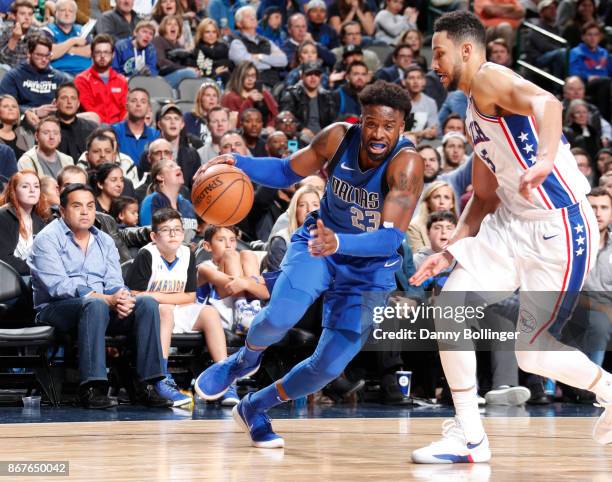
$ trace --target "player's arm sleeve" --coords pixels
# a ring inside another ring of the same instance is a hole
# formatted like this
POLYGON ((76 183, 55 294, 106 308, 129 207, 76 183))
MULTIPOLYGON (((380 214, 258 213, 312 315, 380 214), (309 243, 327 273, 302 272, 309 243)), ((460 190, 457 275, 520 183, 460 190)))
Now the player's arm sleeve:
POLYGON ((190 254, 190 259, 188 268, 187 273, 187 279, 185 289, 185 293, 192 293, 196 292, 197 286, 197 270, 195 256, 191 251, 190 254))
POLYGON ((398 250, 405 238, 405 233, 394 227, 383 227, 375 231, 357 234, 350 234, 340 233, 336 234, 338 245, 336 253, 344 255, 359 257, 389 257, 398 252, 398 250))
POLYGON ((255 182, 268 187, 279 188, 285 188, 300 181, 304 177, 294 172, 290 165, 290 157, 281 159, 270 157, 261 157, 257 158, 232 154, 236 161, 236 167, 242 170, 255 182))
POLYGON ((129 270, 126 278, 126 284, 129 289, 137 291, 147 291, 148 286, 152 271, 151 267, 152 261, 152 257, 150 252, 146 250, 140 250, 129 270))

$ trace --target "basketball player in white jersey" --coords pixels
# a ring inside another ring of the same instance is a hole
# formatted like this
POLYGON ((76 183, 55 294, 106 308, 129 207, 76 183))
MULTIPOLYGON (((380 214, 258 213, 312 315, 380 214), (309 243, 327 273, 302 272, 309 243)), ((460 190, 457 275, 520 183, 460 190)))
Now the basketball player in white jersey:
MULTIPOLYGON (((595 261, 599 243, 597 223, 585 196, 590 190, 588 182, 579 171, 562 132, 562 105, 555 97, 502 66, 485 62, 485 29, 473 14, 462 10, 441 16, 434 26, 432 67, 448 90, 460 89, 470 98, 465 121, 474 148, 473 179, 474 192, 445 251, 429 257, 410 281, 417 284, 449 267, 454 258, 458 262, 444 287, 444 291, 514 291, 520 287, 521 312, 531 322, 518 325, 520 333, 515 346, 518 363, 522 369, 576 387, 593 391, 605 410, 597 422, 592 436, 601 444, 612 444, 612 377, 578 351, 561 344, 552 334, 558 333, 571 311, 575 296, 595 261), (536 290, 556 293, 549 306, 533 294, 536 290)), ((491 455, 477 406, 476 359, 474 351, 441 351, 440 355, 446 378, 451 389, 456 412, 455 419, 444 423, 442 439, 412 453, 412 460, 417 463, 487 462, 491 455)))

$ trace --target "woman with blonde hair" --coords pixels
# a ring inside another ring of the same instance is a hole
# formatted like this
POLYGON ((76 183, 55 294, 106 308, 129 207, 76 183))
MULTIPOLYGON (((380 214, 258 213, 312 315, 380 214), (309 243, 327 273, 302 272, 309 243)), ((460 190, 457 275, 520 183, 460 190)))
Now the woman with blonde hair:
POLYGON ((208 127, 208 114, 213 107, 220 106, 221 95, 221 90, 216 82, 207 79, 200 85, 195 98, 193 110, 184 114, 185 129, 187 133, 199 139, 205 144, 212 141, 211 133, 208 127))
POLYGON ((16 159, 19 159, 25 152, 34 147, 35 143, 34 133, 26 129, 20 125, 21 114, 17 100, 10 94, 0 95, 0 143, 6 144, 14 151, 16 159))
POLYGON ((311 185, 305 185, 297 190, 294 194, 287 209, 288 217, 288 227, 282 229, 272 236, 268 245, 268 253, 264 261, 265 268, 269 271, 279 271, 280 265, 288 247, 292 235, 304 222, 309 213, 320 208, 320 193, 318 189, 311 185))
POLYGON ((203 76, 212 78, 226 85, 230 75, 230 69, 233 64, 229 59, 229 47, 226 43, 222 41, 221 32, 215 20, 211 18, 205 18, 198 24, 195 35, 195 42, 196 64, 201 71, 203 76))
POLYGON ((409 243, 413 253, 424 247, 429 247, 430 243, 427 231, 427 220, 430 213, 444 211, 451 211, 459 218, 459 204, 453 189, 449 183, 442 181, 434 181, 424 190, 421 199, 416 209, 416 214, 409 226, 407 233, 409 243))

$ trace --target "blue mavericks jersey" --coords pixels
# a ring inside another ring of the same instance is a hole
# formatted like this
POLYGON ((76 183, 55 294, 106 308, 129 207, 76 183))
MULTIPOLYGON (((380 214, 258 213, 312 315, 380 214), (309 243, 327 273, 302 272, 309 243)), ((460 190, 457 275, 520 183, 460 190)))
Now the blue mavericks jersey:
POLYGON ((361 138, 361 126, 357 124, 349 128, 328 168, 329 177, 321 204, 319 215, 326 226, 335 232, 355 234, 377 230, 381 223, 383 202, 388 190, 386 178, 386 171, 390 160, 397 154, 400 149, 408 147, 414 149, 412 142, 401 136, 390 154, 378 167, 369 169, 363 172, 359 165, 359 153, 361 138))

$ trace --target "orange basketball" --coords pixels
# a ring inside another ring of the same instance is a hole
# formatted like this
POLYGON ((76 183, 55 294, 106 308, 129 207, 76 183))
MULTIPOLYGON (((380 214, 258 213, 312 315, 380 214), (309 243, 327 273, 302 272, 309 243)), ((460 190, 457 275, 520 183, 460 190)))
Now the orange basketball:
POLYGON ((192 202, 197 215, 208 223, 220 226, 228 226, 236 224, 245 218, 253 205, 254 193, 252 183, 242 170, 226 164, 216 164, 207 169, 192 187, 192 202))

